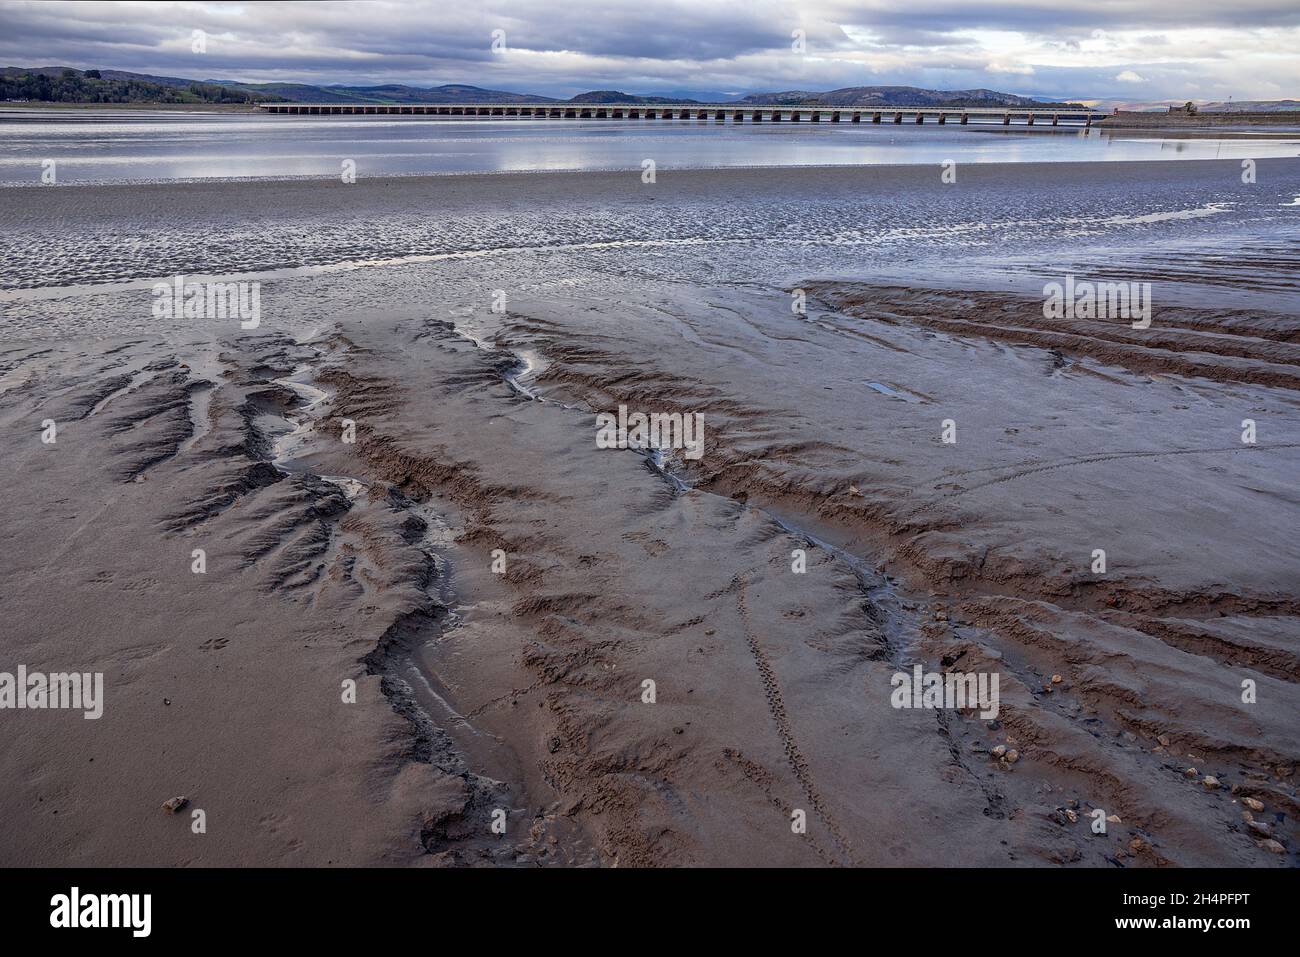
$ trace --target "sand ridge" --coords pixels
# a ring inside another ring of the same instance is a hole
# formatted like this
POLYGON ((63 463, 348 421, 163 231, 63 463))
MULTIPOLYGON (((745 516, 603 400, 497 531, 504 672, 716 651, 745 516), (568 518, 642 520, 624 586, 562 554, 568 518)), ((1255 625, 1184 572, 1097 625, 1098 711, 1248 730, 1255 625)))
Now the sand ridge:
MULTIPOLYGON (((708 253, 673 247, 661 262, 593 260, 558 282, 537 250, 513 254, 519 282, 478 257, 263 278, 264 327, 252 332, 147 320, 147 288, 7 299, 12 326, 0 352, 0 422, 8 450, 0 519, 13 541, 0 557, 8 654, 34 667, 105 671, 105 718, 25 722, 0 767, 18 786, 0 796, 6 828, 0 856, 13 863, 72 863, 526 865, 1271 865, 1294 862, 1297 582, 1295 313, 1246 307, 1159 305, 1149 330, 1088 320, 1044 322, 1040 300, 1015 292, 836 279, 787 256, 790 283, 761 282, 708 253), (702 415, 708 429, 702 459, 598 448, 594 413, 619 406, 702 415), (930 670, 1000 673, 1000 716, 890 707, 891 676, 919 664, 930 670), (158 807, 176 793, 209 813, 212 841, 158 807), (39 442, 44 418, 60 423, 57 445, 39 442), (510 286, 508 310, 492 311, 490 290, 510 286), (795 283, 809 295, 806 316, 790 310, 795 283), (1105 836, 1088 829, 1094 809, 1113 819, 1105 836), (1261 827, 1285 842, 1281 856, 1260 845, 1261 827), (1242 419, 1256 421, 1258 442, 1241 443, 1242 419), (1089 568, 1095 548, 1109 556, 1104 575, 1089 568), (206 549, 207 572, 190 571, 196 547, 206 549), (1267 808, 1246 821, 1244 798, 1267 808)), ((143 194, 85 188, 92 220, 143 194)), ((797 182, 794 192, 856 183, 855 173, 818 171, 797 182)), ((523 203, 529 181, 502 180, 506 198, 523 203)), ((683 197, 725 180, 686 176, 683 197)), ((239 197, 229 183, 194 196, 239 197)), ((1208 190, 1213 166, 1188 173, 1208 190)))

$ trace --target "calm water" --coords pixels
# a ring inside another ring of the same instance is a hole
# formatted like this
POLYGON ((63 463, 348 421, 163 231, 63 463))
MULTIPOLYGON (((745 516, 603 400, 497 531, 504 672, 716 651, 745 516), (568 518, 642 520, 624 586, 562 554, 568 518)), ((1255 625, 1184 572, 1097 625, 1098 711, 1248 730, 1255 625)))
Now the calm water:
POLYGON ((0 111, 0 185, 39 184, 43 160, 55 159, 58 183, 76 183, 231 178, 337 177, 345 160, 355 160, 357 176, 551 170, 638 169, 647 157, 663 169, 752 166, 938 164, 949 159, 964 163, 1258 158, 1300 155, 1300 135, 1184 137, 1147 133, 1105 133, 1069 125, 1025 127, 848 123, 716 124, 712 121, 523 120, 404 117, 287 117, 241 114, 174 114, 118 111, 83 114, 0 111))

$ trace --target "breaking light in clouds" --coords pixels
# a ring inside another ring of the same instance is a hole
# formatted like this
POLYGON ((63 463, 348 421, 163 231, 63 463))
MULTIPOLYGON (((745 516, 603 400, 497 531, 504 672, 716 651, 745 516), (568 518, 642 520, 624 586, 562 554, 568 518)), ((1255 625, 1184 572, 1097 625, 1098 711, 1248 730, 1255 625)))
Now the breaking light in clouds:
POLYGON ((1072 99, 1273 99, 1300 95, 1300 5, 1291 0, 1241 0, 1232 4, 1191 0, 1175 5, 1163 0, 1007 0, 977 4, 968 0, 855 0, 789 3, 766 0, 639 0, 517 0, 457 6, 438 0, 313 3, 195 3, 19 2, 0 0, 0 65, 96 67, 202 79, 364 84, 403 83, 420 86, 456 83, 565 96, 593 88, 637 93, 694 91, 726 93, 871 85, 910 85, 948 89, 986 87, 1023 94, 1072 99), (206 53, 192 52, 193 30, 207 33, 206 53), (806 35, 806 54, 792 51, 792 30, 806 35), (505 51, 491 51, 492 30, 505 31, 505 51))

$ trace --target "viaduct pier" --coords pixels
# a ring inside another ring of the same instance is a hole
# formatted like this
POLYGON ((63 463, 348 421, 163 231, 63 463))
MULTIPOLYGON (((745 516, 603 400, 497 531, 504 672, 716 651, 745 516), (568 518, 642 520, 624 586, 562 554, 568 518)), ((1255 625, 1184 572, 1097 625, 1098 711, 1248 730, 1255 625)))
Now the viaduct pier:
POLYGON ((494 118, 629 120, 681 120, 744 123, 779 122, 903 124, 945 124, 1058 125, 1063 121, 1086 127, 1106 115, 1093 110, 1070 108, 1004 108, 900 107, 873 109, 836 107, 717 104, 606 104, 584 103, 543 104, 342 104, 258 103, 260 111, 278 115, 401 115, 494 118))

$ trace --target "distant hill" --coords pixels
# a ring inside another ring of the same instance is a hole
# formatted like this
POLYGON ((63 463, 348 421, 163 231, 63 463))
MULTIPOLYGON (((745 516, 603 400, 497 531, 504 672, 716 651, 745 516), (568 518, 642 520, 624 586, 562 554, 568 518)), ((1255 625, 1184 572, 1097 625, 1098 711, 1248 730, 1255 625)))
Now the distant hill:
POLYGON ((250 83, 231 80, 199 80, 107 70, 83 71, 65 67, 7 67, 0 70, 0 100, 31 100, 79 103, 232 103, 283 102, 400 104, 405 103, 467 103, 484 102, 529 104, 565 102, 556 98, 452 84, 429 88, 390 84, 370 86, 318 85, 291 83, 250 83))
POLYGON ((1287 100, 1259 101, 1208 102, 1200 105, 1199 109, 1204 112, 1281 112, 1300 111, 1300 100, 1286 99, 1287 100))
POLYGON ((680 102, 693 101, 709 104, 720 104, 738 101, 743 94, 739 93, 728 93, 717 91, 682 89, 676 89, 655 94, 662 102, 680 102))
POLYGON ((434 104, 443 103, 500 103, 535 104, 563 102, 557 98, 480 88, 473 86, 452 84, 429 88, 420 88, 395 84, 355 87, 336 85, 317 87, 282 84, 245 84, 244 88, 257 91, 274 89, 278 96, 302 102, 321 102, 418 103, 434 104))
POLYGON ((827 92, 795 91, 749 94, 738 102, 756 105, 818 105, 844 107, 889 107, 922 106, 983 107, 1074 106, 1079 105, 1037 99, 985 89, 945 91, 904 86, 869 86, 843 88, 827 92))
MULTIPOLYGON (((1268 100, 1235 100, 1230 102, 1195 100, 1199 110, 1203 112, 1255 112, 1259 113, 1300 111, 1300 99, 1268 100)), ((1165 112, 1170 108, 1180 108, 1186 103, 1187 99, 1177 100, 1129 101, 1108 99, 1088 102, 1102 109, 1135 112, 1165 112)))
POLYGON ((159 103, 228 104, 253 103, 278 99, 274 96, 223 85, 175 78, 156 78, 114 71, 78 70, 60 67, 26 68, 7 67, 0 70, 0 101, 36 101, 70 103, 159 103))
POLYGON ((595 103, 599 104, 614 103, 631 103, 638 104, 651 103, 696 104, 702 101, 667 94, 661 95, 643 95, 629 94, 618 91, 594 91, 576 95, 567 102, 576 103, 595 103))
POLYGON ((526 104, 571 103, 673 103, 730 102, 757 105, 816 105, 840 107, 881 108, 916 106, 986 107, 1077 106, 984 89, 945 91, 903 86, 850 87, 824 92, 799 90, 702 99, 671 94, 630 94, 615 90, 600 90, 581 93, 566 101, 558 98, 454 84, 425 88, 399 84, 365 85, 318 85, 286 82, 252 83, 226 79, 201 81, 112 70, 83 71, 62 67, 21 68, 11 67, 0 70, 0 99, 53 100, 61 102, 111 103, 248 103, 267 102, 397 104, 498 103, 526 104))
POLYGON ((481 88, 462 84, 449 84, 428 88, 397 84, 359 86, 343 85, 319 85, 284 82, 252 83, 229 79, 196 81, 191 79, 107 70, 98 71, 102 83, 63 84, 65 73, 83 77, 85 72, 63 67, 18 68, 11 67, 0 70, 0 78, 32 76, 24 85, 6 88, 0 99, 54 100, 64 102, 290 102, 332 104, 409 104, 487 103, 541 104, 554 103, 696 103, 700 101, 676 95, 639 95, 607 90, 582 93, 569 99, 481 88))
POLYGON ((359 96, 351 92, 336 92, 327 88, 304 84, 286 83, 267 83, 265 84, 235 84, 237 88, 242 89, 257 95, 261 95, 281 101, 323 103, 351 103, 358 102, 369 103, 380 102, 375 99, 359 96))

